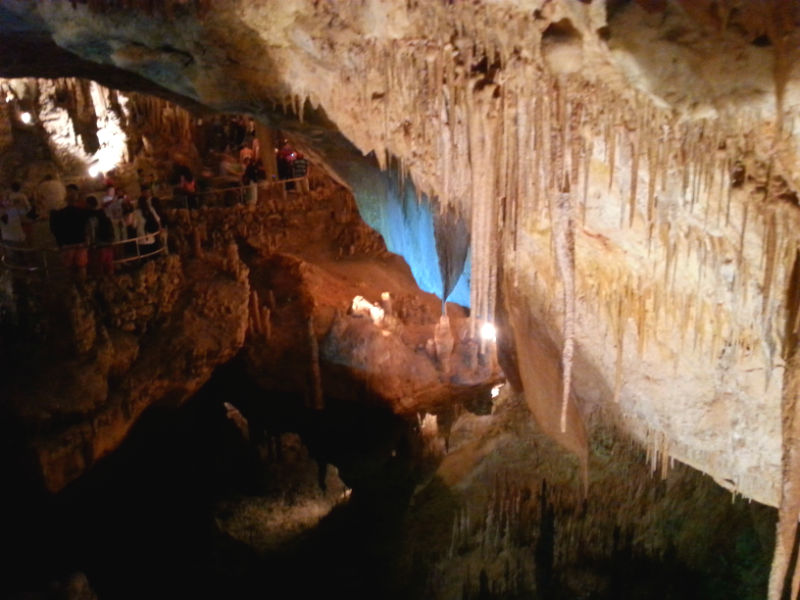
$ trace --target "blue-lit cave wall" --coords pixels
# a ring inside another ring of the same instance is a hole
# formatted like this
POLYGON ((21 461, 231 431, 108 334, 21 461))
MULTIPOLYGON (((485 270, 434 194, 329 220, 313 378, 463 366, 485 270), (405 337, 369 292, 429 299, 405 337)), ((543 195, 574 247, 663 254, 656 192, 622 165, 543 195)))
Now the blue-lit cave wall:
MULTIPOLYGON (((389 251, 400 255, 406 260, 420 288, 441 298, 443 289, 434 231, 434 212, 439 208, 422 194, 418 200, 416 189, 410 177, 401 181, 394 159, 391 167, 382 172, 373 153, 365 155, 340 132, 334 123, 327 118, 322 107, 314 107, 306 100, 303 123, 299 122, 293 115, 270 110, 265 106, 251 111, 268 118, 265 123, 274 129, 283 131, 294 142, 313 156, 319 157, 327 169, 349 185, 355 197, 360 214, 366 223, 382 235, 389 251)), ((464 269, 447 300, 469 308, 470 302, 469 279, 470 261, 468 253, 464 269)))
MULTIPOLYGON (((363 163, 353 163, 337 170, 342 171, 353 190, 360 214, 366 223, 381 233, 389 250, 404 257, 421 289, 442 297, 443 287, 434 233, 434 211, 439 209, 424 195, 418 196, 413 183, 408 177, 402 180, 394 168, 381 172, 377 166, 363 163)), ((469 308, 470 299, 469 280, 470 259, 468 254, 464 270, 447 300, 469 308)))

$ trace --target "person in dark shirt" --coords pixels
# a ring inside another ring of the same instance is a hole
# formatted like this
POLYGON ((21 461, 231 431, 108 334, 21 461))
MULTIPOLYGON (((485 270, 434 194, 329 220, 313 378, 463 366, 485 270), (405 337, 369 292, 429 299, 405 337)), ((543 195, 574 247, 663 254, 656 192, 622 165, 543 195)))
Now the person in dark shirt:
POLYGON ((308 172, 308 161, 301 152, 298 152, 292 164, 292 174, 293 178, 301 178, 298 184, 298 188, 301 192, 308 193, 309 189, 306 177, 308 172))
POLYGON ((114 268, 113 244, 114 240, 114 229, 111 221, 100 206, 97 197, 89 196, 86 200, 89 211, 89 216, 87 220, 87 238, 91 247, 90 256, 90 265, 92 273, 96 276, 113 274, 114 268))
POLYGON ((88 261, 87 238, 87 223, 91 211, 78 206, 79 196, 76 188, 66 195, 67 206, 58 210, 50 211, 50 228, 58 244, 61 248, 61 255, 65 266, 75 271, 79 278, 85 278, 88 261))

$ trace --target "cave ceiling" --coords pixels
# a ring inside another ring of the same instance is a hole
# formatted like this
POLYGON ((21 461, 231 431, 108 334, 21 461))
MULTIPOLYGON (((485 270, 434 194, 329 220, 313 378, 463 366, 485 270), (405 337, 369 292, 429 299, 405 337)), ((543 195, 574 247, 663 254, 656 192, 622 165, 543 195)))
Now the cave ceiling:
POLYGON ((541 426, 574 453, 585 452, 585 421, 599 413, 616 421, 660 460, 677 459, 706 472, 726 488, 797 516, 793 485, 796 399, 797 258, 800 230, 796 191, 800 183, 800 61, 800 6, 792 1, 749 2, 730 0, 589 0, 403 1, 259 0, 142 2, 1 0, 0 9, 0 76, 76 75, 125 89, 136 89, 220 111, 248 113, 291 134, 353 190, 365 219, 391 239, 379 216, 391 192, 378 168, 390 167, 412 182, 422 201, 453 210, 470 228, 471 242, 469 303, 477 319, 501 320, 520 369, 516 379, 541 426))

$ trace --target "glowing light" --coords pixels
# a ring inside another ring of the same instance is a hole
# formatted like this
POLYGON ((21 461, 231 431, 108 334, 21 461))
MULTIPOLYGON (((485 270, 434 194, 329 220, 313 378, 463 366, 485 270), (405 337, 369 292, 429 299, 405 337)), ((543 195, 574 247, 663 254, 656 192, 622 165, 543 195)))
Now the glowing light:
POLYGON ((493 342, 496 341, 496 329, 494 325, 487 322, 482 325, 480 331, 481 336, 484 340, 493 342))
MULTIPOLYGON (((125 159, 121 156, 119 147, 110 146, 106 146, 101 148, 93 155, 91 163, 88 170, 91 177, 95 177, 102 173, 106 173, 117 167, 125 159)), ((123 133, 122 137, 125 138, 123 133)))
POLYGON ((491 398, 494 398, 493 399, 498 397, 500 393, 500 391, 504 385, 505 384, 500 384, 493 386, 491 389, 491 398))
POLYGON ((25 111, 20 114, 20 119, 22 123, 26 124, 26 125, 31 123, 32 121, 32 116, 30 112, 25 111))
MULTIPOLYGON (((96 108, 97 135, 100 148, 90 159, 92 164, 97 166, 98 172, 106 173, 127 160, 127 137, 121 126, 120 119, 114 111, 109 109, 110 103, 110 94, 109 90, 92 81, 90 91, 93 103, 96 108)), ((124 110, 129 100, 123 95, 118 93, 117 98, 124 110)))
POLYGON ((371 303, 360 295, 354 297, 351 308, 352 313, 358 315, 369 316, 373 322, 377 325, 383 321, 385 314, 383 309, 371 303))

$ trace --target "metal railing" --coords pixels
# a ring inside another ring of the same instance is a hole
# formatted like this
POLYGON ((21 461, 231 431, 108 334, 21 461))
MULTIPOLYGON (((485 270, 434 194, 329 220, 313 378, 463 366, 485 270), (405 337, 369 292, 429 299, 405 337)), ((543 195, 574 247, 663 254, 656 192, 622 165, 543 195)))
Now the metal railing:
MULTIPOLYGON (((231 206, 237 204, 246 204, 250 203, 249 195, 252 189, 252 185, 233 185, 213 188, 213 189, 194 192, 181 192, 173 190, 172 195, 160 198, 165 205, 171 208, 198 208, 204 206, 231 206)), ((287 191, 286 184, 295 184, 309 180, 309 176, 280 180, 262 181, 256 184, 256 195, 258 190, 279 191, 284 200, 287 191)), ((257 204, 258 196, 251 201, 257 204)))
MULTIPOLYGON (((167 252, 166 229, 161 228, 156 232, 133 238, 116 241, 109 244, 83 244, 43 247, 11 244, 0 240, 0 264, 7 269, 18 272, 47 272, 63 268, 62 254, 66 249, 85 248, 89 250, 111 247, 114 252, 114 265, 121 265, 137 261, 167 252), (151 246, 143 241, 156 238, 157 247, 153 250, 142 252, 142 246, 151 246), (130 253, 133 248, 134 254, 130 253)), ((190 208, 190 197, 196 197, 196 206, 226 206, 249 203, 249 195, 254 187, 250 185, 228 186, 198 192, 168 196, 159 199, 169 208, 190 208)), ((258 195, 258 190, 279 191, 282 198, 286 200, 287 184, 291 183, 296 184, 310 179, 308 174, 302 177, 258 182, 255 187, 258 195)), ((258 201, 257 195, 253 203, 258 201)))
POLYGON ((150 233, 140 236, 103 244, 76 244, 59 246, 39 247, 11 244, 0 240, 0 262, 2 266, 12 271, 29 273, 40 272, 46 273, 64 268, 62 257, 66 250, 85 249, 89 252, 106 248, 111 248, 113 253, 113 262, 115 266, 127 264, 165 253, 167 249, 166 237, 167 233, 166 229, 161 228, 156 232, 150 233))

